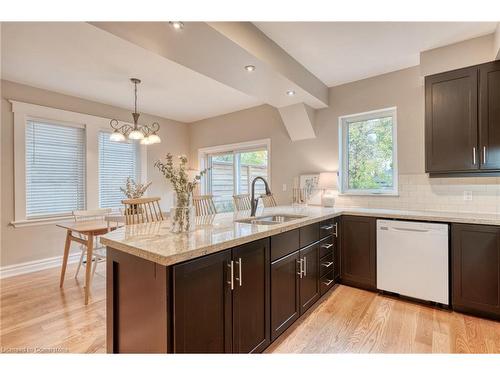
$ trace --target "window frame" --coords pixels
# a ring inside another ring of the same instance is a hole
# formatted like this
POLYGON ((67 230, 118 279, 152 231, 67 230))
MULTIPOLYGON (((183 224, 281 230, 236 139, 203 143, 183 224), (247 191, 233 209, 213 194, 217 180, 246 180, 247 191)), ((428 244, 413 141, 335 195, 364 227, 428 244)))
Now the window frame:
MULTIPOLYGON (((26 215, 26 130, 27 120, 34 119, 44 122, 73 126, 83 127, 85 131, 85 209, 91 210, 99 208, 99 170, 98 135, 100 131, 109 131, 109 125, 110 119, 102 117, 17 101, 10 99, 14 120, 14 218, 10 224, 17 227, 51 224, 73 219, 71 215, 58 215, 28 219, 26 215)), ((147 180, 147 147, 140 144, 140 170, 142 182, 147 180)), ((120 126, 126 123, 119 121, 120 126)))
MULTIPOLYGON (((84 201, 84 210, 87 202, 87 172, 87 150, 86 143, 87 143, 85 126, 81 124, 63 121, 50 120, 38 117, 26 115, 25 118, 25 130, 29 121, 64 127, 69 127, 83 129, 83 138, 84 164, 83 179, 84 201)), ((25 181, 24 188, 25 210, 26 220, 33 222, 43 220, 69 216, 72 212, 56 213, 51 213, 28 216, 27 211, 27 190, 26 159, 26 130, 25 132, 24 146, 25 148, 25 158, 24 171, 25 181)))
MULTIPOLYGON (((247 152, 263 150, 263 149, 267 150, 267 158, 268 162, 267 169, 268 174, 267 179, 268 185, 272 187, 271 180, 272 175, 271 170, 271 140, 268 138, 265 139, 255 140, 251 141, 229 144, 200 148, 198 152, 199 169, 202 170, 208 167, 208 157, 220 154, 225 154, 232 153, 234 158, 233 161, 233 174, 235 181, 239 181, 239 164, 237 161, 236 154, 242 152, 247 152)), ((200 185, 201 194, 209 194, 210 190, 208 185, 209 181, 206 176, 203 176, 200 185)), ((237 194, 238 184, 233 182, 233 195, 237 194)))
POLYGON ((339 160, 339 195, 359 195, 390 196, 399 196, 397 144, 397 107, 384 108, 366 112, 341 116, 338 118, 339 160), (393 161, 393 189, 348 189, 348 158, 347 154, 348 147, 347 143, 348 127, 350 123, 375 119, 384 117, 392 117, 393 121, 392 131, 393 147, 392 153, 393 161))

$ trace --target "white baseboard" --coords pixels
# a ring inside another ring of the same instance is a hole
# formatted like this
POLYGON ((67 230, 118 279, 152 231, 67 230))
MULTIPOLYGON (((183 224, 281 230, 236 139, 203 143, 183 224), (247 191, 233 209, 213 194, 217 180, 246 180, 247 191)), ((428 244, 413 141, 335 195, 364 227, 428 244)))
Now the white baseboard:
MULTIPOLYGON (((38 271, 56 267, 61 267, 62 263, 62 256, 57 256, 55 257, 47 258, 39 260, 5 266, 0 268, 0 279, 6 278, 38 271)), ((80 253, 69 254, 68 264, 78 262, 80 258, 80 253)))

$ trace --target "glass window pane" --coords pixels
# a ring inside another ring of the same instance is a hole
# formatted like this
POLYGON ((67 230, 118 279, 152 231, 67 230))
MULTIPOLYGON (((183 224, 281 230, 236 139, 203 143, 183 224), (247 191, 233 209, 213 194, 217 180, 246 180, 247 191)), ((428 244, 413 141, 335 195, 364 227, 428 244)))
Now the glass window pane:
POLYGON ((394 188, 393 179, 393 120, 391 115, 387 117, 377 118, 364 121, 353 122, 347 123, 347 146, 348 150, 347 161, 348 176, 347 181, 347 188, 351 190, 391 190, 394 188))
MULTIPOLYGON (((255 177, 260 176, 268 180, 268 155, 267 150, 261 150, 255 151, 242 152, 237 155, 240 159, 239 168, 239 190, 238 194, 249 194, 251 191, 251 183, 255 177)), ((265 193, 265 184, 260 180, 256 181, 255 189, 256 195, 265 193)))
POLYGON ((228 212, 233 211, 234 178, 233 175, 234 157, 232 153, 213 155, 209 156, 209 166, 211 166, 209 174, 209 191, 214 197, 214 202, 218 213, 219 212, 228 212))
POLYGON ((85 209, 85 129, 37 121, 28 121, 26 128, 26 214, 27 218, 47 215, 68 214, 75 210, 85 209))

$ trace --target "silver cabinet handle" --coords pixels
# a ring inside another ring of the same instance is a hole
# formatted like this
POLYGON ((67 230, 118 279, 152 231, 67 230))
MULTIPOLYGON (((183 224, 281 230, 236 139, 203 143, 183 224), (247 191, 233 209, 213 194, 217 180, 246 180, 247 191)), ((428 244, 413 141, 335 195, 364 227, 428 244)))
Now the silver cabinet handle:
POLYGON ((477 164, 476 163, 476 147, 473 147, 472 151, 473 161, 473 165, 477 164))
POLYGON ((230 268, 230 279, 231 280, 227 281, 230 286, 231 290, 234 290, 234 263, 232 260, 228 263, 228 267, 230 268))
POLYGON ((329 230, 333 229, 334 225, 332 224, 324 226, 322 226, 321 229, 325 230, 329 230))
POLYGON ((487 162, 487 157, 486 146, 483 146, 483 164, 486 164, 487 162))
POLYGON ((303 259, 301 258, 297 261, 299 265, 299 270, 298 274, 300 278, 302 278, 303 270, 303 259))
POLYGON ((324 244, 320 246, 323 248, 324 248, 328 249, 332 247, 334 245, 332 244, 324 244))
POLYGON ((338 237, 338 224, 336 221, 334 225, 335 229, 334 234, 332 234, 336 237, 338 237))
POLYGON ((306 275, 307 277, 307 259, 305 256, 303 259, 304 269, 303 273, 305 277, 306 275))
POLYGON ((325 266, 323 267, 329 268, 332 264, 333 266, 333 262, 326 262, 321 264, 323 265, 321 266, 325 266))
POLYGON ((242 285, 242 259, 240 258, 239 257, 237 262, 236 262, 238 265, 238 277, 235 279, 238 280, 240 288, 242 285))
POLYGON ((327 286, 328 286, 335 280, 328 280, 328 282, 322 282, 327 286))

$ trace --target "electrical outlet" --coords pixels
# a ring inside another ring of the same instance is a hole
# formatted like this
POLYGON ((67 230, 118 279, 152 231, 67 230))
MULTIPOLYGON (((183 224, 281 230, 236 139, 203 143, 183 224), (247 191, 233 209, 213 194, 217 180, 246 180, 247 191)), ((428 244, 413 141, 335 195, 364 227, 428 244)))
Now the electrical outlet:
POLYGON ((464 191, 463 196, 464 201, 472 201, 473 199, 472 195, 472 191, 464 191))
POLYGON ((285 184, 282 185, 282 190, 283 192, 287 191, 287 185, 285 184))

